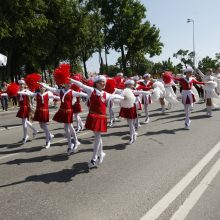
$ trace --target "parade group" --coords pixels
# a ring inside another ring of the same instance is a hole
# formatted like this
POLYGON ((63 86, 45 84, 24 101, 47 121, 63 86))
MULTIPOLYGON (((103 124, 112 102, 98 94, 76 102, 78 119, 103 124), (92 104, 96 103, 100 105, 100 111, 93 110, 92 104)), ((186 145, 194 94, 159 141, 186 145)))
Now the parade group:
POLYGON ((30 74, 18 81, 18 83, 4 84, 1 93, 1 100, 3 106, 6 97, 17 97, 19 105, 19 109, 16 116, 22 119, 23 134, 23 138, 21 142, 24 144, 29 140, 28 127, 33 131, 33 137, 35 137, 39 131, 32 125, 31 121, 38 121, 41 129, 44 131, 46 139, 45 149, 50 148, 51 142, 54 136, 48 129, 49 118, 49 104, 52 100, 60 103, 59 108, 52 119, 56 122, 64 124, 65 135, 68 142, 67 154, 70 155, 78 150, 80 143, 77 137, 77 133, 85 129, 93 130, 94 134, 93 154, 91 159, 88 164, 89 168, 96 167, 102 163, 105 156, 101 134, 107 131, 107 127, 113 127, 118 118, 116 115, 114 105, 119 106, 119 117, 126 119, 130 136, 129 145, 133 144, 136 140, 138 135, 137 131, 141 125, 139 118, 139 114, 143 111, 145 117, 143 123, 147 125, 150 121, 148 109, 149 105, 153 102, 158 102, 161 107, 161 114, 174 105, 182 102, 185 113, 185 120, 184 129, 190 129, 190 114, 194 103, 198 101, 204 91, 203 98, 206 104, 206 113, 207 117, 212 117, 212 108, 218 108, 220 101, 220 68, 217 69, 215 75, 211 68, 204 74, 198 70, 194 70, 190 67, 183 70, 183 74, 175 76, 170 72, 166 71, 162 73, 160 79, 153 79, 149 73, 146 73, 142 76, 123 77, 123 73, 119 73, 114 77, 109 77, 106 75, 93 75, 89 79, 85 79, 82 74, 72 74, 70 70, 71 68, 69 64, 62 64, 54 70, 53 76, 56 84, 52 87, 43 82, 41 75, 37 73, 30 74), (85 102, 88 109, 88 113, 85 124, 79 115, 82 111, 81 101, 85 102), (181 94, 181 101, 179 101, 177 93, 181 94), (37 104, 33 110, 33 102, 37 104), (77 127, 73 127, 73 120, 77 127), (176 92, 178 87, 181 92, 176 92))

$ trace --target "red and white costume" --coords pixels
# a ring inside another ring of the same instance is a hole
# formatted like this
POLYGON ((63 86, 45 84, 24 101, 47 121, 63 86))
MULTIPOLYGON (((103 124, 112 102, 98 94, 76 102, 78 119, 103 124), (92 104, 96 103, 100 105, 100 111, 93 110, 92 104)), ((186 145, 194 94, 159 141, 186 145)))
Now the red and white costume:
MULTIPOLYGON (((93 131, 95 136, 94 145, 93 155, 91 160, 92 166, 96 166, 96 162, 101 163, 105 155, 103 151, 103 146, 102 142, 101 133, 106 132, 107 132, 107 118, 106 113, 107 103, 108 103, 110 99, 123 99, 123 97, 122 96, 113 94, 113 95, 108 93, 104 91, 101 91, 93 87, 89 87, 78 81, 71 78, 71 82, 77 86, 78 86, 83 89, 82 90, 86 92, 88 96, 88 102, 89 112, 86 121, 85 127, 88 129, 93 131), (99 161, 98 159, 99 156, 99 161)), ((98 82, 96 81, 102 80, 106 81, 106 78, 103 76, 98 76, 94 78, 94 82, 98 82)))
POLYGON ((191 77, 189 78, 183 77, 185 78, 179 78, 173 77, 174 79, 175 80, 180 82, 182 87, 182 103, 183 103, 186 116, 185 123, 186 128, 189 128, 190 124, 190 114, 193 103, 196 101, 195 98, 194 94, 192 90, 193 83, 198 84, 204 84, 204 82, 200 82, 196 80, 197 79, 191 77))
POLYGON ((47 124, 48 121, 49 123, 49 100, 52 99, 59 99, 59 97, 53 95, 51 92, 47 91, 48 92, 40 93, 34 93, 34 95, 36 99, 36 108, 33 120, 39 122, 40 126, 45 133, 46 139, 46 148, 50 148, 50 142, 54 135, 52 135, 49 131, 47 124))
MULTIPOLYGON (((148 123, 149 122, 149 118, 148 105, 151 104, 152 104, 152 99, 151 94, 146 94, 142 95, 142 103, 144 106, 145 115, 146 119, 145 118, 145 123, 148 123)), ((153 82, 149 80, 147 81, 140 82, 138 88, 137 86, 137 90, 145 91, 149 91, 153 89, 153 82)))
POLYGON ((75 97, 86 97, 87 95, 83 93, 76 92, 71 89, 66 90, 64 89, 58 89, 50 87, 44 84, 42 84, 46 89, 59 96, 61 101, 61 104, 59 109, 56 113, 53 118, 53 120, 60 123, 64 123, 64 128, 68 141, 68 147, 67 151, 70 152, 75 151, 80 143, 79 142, 77 138, 75 130, 72 125, 73 119, 73 102, 75 101, 75 97), (75 143, 73 144, 72 145, 71 136, 73 137, 75 143))
MULTIPOLYGON (((28 127, 32 129, 33 133, 33 137, 34 136, 36 135, 38 131, 33 127, 31 121, 30 123, 28 119, 29 117, 30 109, 29 96, 33 95, 33 93, 28 90, 23 90, 18 92, 19 109, 16 116, 22 119, 23 132, 24 136, 22 141, 24 142, 22 143, 26 143, 26 142, 29 137, 27 131, 27 129, 28 127)), ((20 81, 23 82, 25 81, 20 81)))

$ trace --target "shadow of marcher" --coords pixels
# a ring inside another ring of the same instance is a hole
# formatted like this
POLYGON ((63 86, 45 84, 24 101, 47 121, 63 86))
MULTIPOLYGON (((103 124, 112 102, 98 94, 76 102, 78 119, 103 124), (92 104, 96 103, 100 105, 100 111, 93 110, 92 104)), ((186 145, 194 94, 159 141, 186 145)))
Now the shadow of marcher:
POLYGON ((56 172, 49 173, 37 175, 33 175, 28 177, 24 180, 18 181, 16 182, 3 185, 0 186, 0 188, 16 185, 29 182, 42 182, 46 184, 49 184, 53 182, 62 183, 71 182, 74 177, 80 174, 88 173, 89 171, 88 167, 88 163, 84 162, 85 163, 80 163, 74 164, 72 169, 66 169, 56 172))

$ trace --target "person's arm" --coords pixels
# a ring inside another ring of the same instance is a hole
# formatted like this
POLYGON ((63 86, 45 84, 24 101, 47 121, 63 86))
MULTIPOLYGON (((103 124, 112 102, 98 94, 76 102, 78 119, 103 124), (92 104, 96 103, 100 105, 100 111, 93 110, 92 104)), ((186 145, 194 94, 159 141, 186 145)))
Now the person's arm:
POLYGON ((181 82, 179 81, 182 81, 182 78, 178 77, 173 77, 175 76, 171 77, 173 78, 173 80, 181 82))
POLYGON ((49 86, 43 83, 38 83, 41 85, 49 91, 50 91, 55 94, 58 95, 60 95, 60 89, 57 89, 49 86))
POLYGON ((82 88, 83 92, 84 91, 90 96, 94 89, 94 88, 88 86, 78 81, 71 78, 69 78, 71 82, 72 83, 81 88, 82 88))
POLYGON ((36 93, 34 93, 29 90, 25 90, 23 91, 19 91, 18 94, 25 95, 32 97, 34 97, 38 94, 36 93))
POLYGON ((199 84, 203 85, 207 83, 205 82, 200 82, 195 79, 194 80, 193 78, 192 83, 199 84))
POLYGON ((112 94, 106 93, 107 102, 109 100, 117 99, 122 100, 124 100, 124 96, 116 94, 112 94))
POLYGON ((50 91, 48 91, 48 95, 49 99, 61 100, 60 99, 60 97, 56 95, 55 95, 50 91))
POLYGON ((73 96, 76 97, 87 97, 89 96, 85 93, 81 92, 72 91, 73 96))
POLYGON ((132 92, 135 94, 133 95, 138 95, 143 94, 146 95, 151 94, 153 93, 149 91, 145 91, 137 90, 139 91, 136 90, 132 92))

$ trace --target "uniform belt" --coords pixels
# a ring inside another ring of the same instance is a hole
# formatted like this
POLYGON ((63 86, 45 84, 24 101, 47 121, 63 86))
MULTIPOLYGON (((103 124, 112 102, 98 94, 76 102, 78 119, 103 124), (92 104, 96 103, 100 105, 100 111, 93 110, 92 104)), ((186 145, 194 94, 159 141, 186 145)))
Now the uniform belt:
POLYGON ((91 111, 90 110, 89 114, 96 114, 100 116, 106 117, 106 115, 95 112, 91 111))

